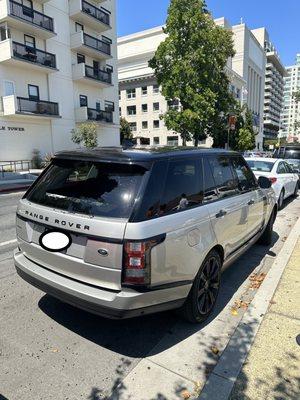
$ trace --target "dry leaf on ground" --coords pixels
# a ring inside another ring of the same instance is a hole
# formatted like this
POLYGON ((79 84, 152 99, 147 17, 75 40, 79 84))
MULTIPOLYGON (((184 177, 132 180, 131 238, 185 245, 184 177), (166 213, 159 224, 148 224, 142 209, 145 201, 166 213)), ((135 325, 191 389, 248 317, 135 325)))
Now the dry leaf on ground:
POLYGON ((185 390, 181 392, 181 394, 182 398, 186 400, 191 398, 191 395, 189 391, 185 390))
POLYGON ((216 355, 218 355, 220 351, 217 347, 213 346, 212 348, 211 346, 211 351, 216 355))
POLYGON ((266 273, 260 273, 256 274, 252 274, 250 277, 250 283, 249 287, 252 289, 258 289, 261 285, 266 276, 266 273))

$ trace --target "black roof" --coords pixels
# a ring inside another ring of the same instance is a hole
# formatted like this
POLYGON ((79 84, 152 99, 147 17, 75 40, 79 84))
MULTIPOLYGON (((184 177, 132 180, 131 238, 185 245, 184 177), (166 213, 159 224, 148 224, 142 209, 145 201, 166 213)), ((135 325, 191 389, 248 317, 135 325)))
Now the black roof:
POLYGON ((166 146, 158 147, 152 147, 144 147, 123 149, 122 147, 100 147, 92 149, 82 149, 70 151, 63 151, 55 154, 54 158, 64 159, 68 159, 101 161, 123 163, 143 163, 152 162, 159 159, 166 158, 178 158, 184 156, 188 156, 197 154, 201 155, 218 154, 239 154, 239 153, 222 149, 183 147, 170 147, 166 146))

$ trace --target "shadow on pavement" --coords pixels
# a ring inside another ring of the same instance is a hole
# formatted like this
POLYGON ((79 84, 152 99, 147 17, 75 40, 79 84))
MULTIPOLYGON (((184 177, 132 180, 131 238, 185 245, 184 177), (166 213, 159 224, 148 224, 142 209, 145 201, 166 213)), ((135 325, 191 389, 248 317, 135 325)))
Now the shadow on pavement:
POLYGON ((64 303, 48 295, 43 296, 39 302, 40 309, 51 318, 68 329, 100 346, 125 356, 136 358, 143 358, 150 354, 155 354, 155 345, 168 333, 169 340, 165 342, 165 348, 160 348, 158 352, 161 352, 202 329, 206 325, 210 323, 223 310, 239 288, 259 264, 266 254, 274 256, 270 249, 278 239, 278 235, 274 232, 272 245, 268 247, 256 245, 245 253, 240 259, 225 270, 222 276, 222 283, 217 304, 214 311, 209 319, 200 325, 192 325, 180 319, 176 314, 168 312, 131 319, 118 321, 106 319, 86 312, 64 303), (172 335, 174 324, 180 325, 180 335, 172 335))

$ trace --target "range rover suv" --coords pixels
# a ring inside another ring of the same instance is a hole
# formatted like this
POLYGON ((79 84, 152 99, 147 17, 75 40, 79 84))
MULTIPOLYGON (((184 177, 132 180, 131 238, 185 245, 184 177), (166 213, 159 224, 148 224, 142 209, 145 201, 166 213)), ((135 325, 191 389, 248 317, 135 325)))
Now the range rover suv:
POLYGON ((163 148, 141 149, 102 148, 100 149, 63 152, 56 155, 49 166, 37 180, 20 201, 17 212, 17 228, 18 248, 14 255, 17 272, 22 278, 43 291, 68 303, 88 311, 111 318, 127 318, 177 308, 190 322, 201 322, 209 315, 215 304, 219 289, 222 267, 231 263, 259 239, 264 244, 270 243, 277 210, 276 199, 269 180, 263 176, 257 181, 240 153, 210 149, 163 148))

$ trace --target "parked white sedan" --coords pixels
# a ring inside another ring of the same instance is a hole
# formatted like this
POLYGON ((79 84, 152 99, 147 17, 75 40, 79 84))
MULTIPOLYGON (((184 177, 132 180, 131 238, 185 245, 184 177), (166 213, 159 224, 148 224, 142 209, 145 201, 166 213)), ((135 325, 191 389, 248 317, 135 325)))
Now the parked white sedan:
POLYGON ((290 196, 297 196, 299 185, 299 178, 297 174, 293 172, 292 168, 285 160, 281 159, 260 158, 254 157, 256 158, 245 158, 248 164, 254 173, 257 178, 264 176, 268 178, 272 183, 272 187, 275 192, 278 204, 279 209, 282 208, 283 201, 290 196))

